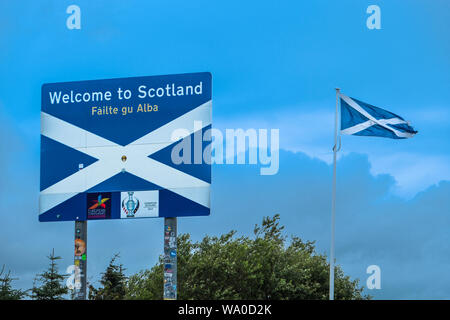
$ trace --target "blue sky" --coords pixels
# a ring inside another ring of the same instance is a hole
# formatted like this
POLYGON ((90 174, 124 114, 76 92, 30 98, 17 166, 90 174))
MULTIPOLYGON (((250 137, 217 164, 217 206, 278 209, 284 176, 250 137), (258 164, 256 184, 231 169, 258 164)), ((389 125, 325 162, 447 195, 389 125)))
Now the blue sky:
MULTIPOLYGON (((286 1, 279 3, 268 1, 249 2, 173 1, 169 3, 140 1, 3 1, 0 5, 0 134, 0 163, 3 169, 0 184, 0 264, 5 264, 19 279, 17 285, 31 287, 33 275, 45 268, 45 255, 54 247, 63 258, 62 267, 72 263, 73 223, 39 223, 37 219, 39 182, 40 91, 42 83, 204 71, 213 73, 213 126, 219 128, 280 128, 280 172, 277 176, 262 177, 255 166, 217 166, 213 168, 212 213, 210 217, 180 219, 179 232, 190 232, 196 240, 207 234, 218 234, 234 229, 245 235, 266 215, 280 213, 289 233, 317 242, 320 252, 328 251, 332 145, 335 95, 334 88, 339 86, 344 93, 399 114, 411 122, 420 133, 411 140, 399 140, 343 136, 343 147, 338 166, 338 205, 336 257, 347 273, 365 283, 367 265, 378 264, 382 271, 382 290, 366 291, 377 298, 450 298, 448 227, 449 223, 450 159, 449 127, 450 113, 450 45, 446 31, 450 26, 450 3, 444 0, 424 1, 378 1, 345 0, 341 1, 286 1), (66 6, 75 3, 81 7, 82 30, 66 29, 66 6), (366 29, 366 7, 375 3, 381 7, 381 30, 366 29)), ((114 252, 121 252, 123 262, 130 273, 153 265, 162 249, 162 220, 92 222, 89 226, 89 277, 96 279, 114 252)))

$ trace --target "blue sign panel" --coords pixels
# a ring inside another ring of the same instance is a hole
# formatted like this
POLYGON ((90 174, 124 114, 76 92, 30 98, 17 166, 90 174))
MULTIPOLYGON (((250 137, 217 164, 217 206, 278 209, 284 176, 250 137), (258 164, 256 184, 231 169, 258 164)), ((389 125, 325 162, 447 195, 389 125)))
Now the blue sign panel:
POLYGON ((211 172, 210 160, 211 138, 212 81, 210 73, 185 74, 43 84, 42 89, 41 114, 41 160, 39 221, 64 221, 138 218, 143 217, 166 217, 210 215, 210 194, 211 172))

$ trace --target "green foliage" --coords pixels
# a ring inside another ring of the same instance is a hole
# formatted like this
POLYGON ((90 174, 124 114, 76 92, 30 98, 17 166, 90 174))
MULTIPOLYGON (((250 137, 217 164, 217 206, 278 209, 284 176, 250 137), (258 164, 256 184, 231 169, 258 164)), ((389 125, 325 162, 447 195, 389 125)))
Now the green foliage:
POLYGON ((116 259, 120 256, 116 253, 111 260, 106 270, 102 275, 102 279, 100 281, 101 287, 97 289, 90 285, 89 286, 89 300, 120 300, 124 299, 126 291, 126 285, 127 279, 124 273, 125 269, 124 269, 122 264, 117 264, 116 259))
POLYGON ((4 272, 5 268, 5 266, 3 266, 0 272, 0 300, 19 300, 27 296, 27 291, 25 291, 17 289, 13 289, 12 286, 12 281, 18 279, 13 279, 10 275, 10 270, 6 273, 4 272))
POLYGON ((64 281, 68 275, 58 274, 57 260, 62 258, 54 255, 54 249, 51 254, 47 257, 50 261, 49 269, 41 274, 38 274, 32 289, 30 290, 32 291, 31 298, 35 300, 64 300, 63 296, 68 293, 68 289, 65 284, 64 281), (36 286, 36 282, 41 283, 41 286, 36 286))
MULTIPOLYGON (((201 242, 191 242, 189 234, 183 234, 178 237, 178 299, 291 299, 328 299, 329 281, 329 267, 326 256, 315 252, 314 242, 303 242, 299 237, 292 237, 289 243, 283 233, 284 227, 279 225, 279 214, 271 218, 264 218, 261 226, 254 226, 254 238, 244 237, 235 238, 235 230, 218 237, 205 236, 201 242)), ((142 271, 129 277, 126 299, 163 299, 163 262, 161 257, 158 264, 151 269, 142 271)), ((335 299, 366 299, 370 297, 362 295, 363 288, 359 287, 357 279, 352 281, 337 265, 335 277, 335 299)))
POLYGON ((128 278, 127 286, 126 295, 125 299, 138 300, 157 300, 162 299, 163 293, 163 265, 160 260, 160 263, 154 266, 153 266, 151 270, 144 270, 137 273, 133 275, 128 278))

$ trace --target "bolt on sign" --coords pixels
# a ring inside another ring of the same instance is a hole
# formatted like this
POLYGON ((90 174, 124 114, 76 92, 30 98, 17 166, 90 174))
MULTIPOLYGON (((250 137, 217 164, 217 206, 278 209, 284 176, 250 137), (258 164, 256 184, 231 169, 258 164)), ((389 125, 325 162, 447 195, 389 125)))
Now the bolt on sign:
POLYGON ((41 108, 41 161, 39 221, 75 221, 156 217, 198 216, 210 214, 212 79, 210 72, 184 74, 54 83, 42 85, 41 108))

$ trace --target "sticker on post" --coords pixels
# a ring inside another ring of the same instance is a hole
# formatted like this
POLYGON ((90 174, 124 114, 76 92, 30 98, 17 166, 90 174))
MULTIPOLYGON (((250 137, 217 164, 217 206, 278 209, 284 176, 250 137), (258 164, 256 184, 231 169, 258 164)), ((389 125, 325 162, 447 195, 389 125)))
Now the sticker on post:
POLYGON ((75 242, 75 256, 81 256, 85 253, 86 249, 86 245, 84 241, 80 239, 76 239, 75 242))

